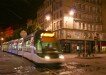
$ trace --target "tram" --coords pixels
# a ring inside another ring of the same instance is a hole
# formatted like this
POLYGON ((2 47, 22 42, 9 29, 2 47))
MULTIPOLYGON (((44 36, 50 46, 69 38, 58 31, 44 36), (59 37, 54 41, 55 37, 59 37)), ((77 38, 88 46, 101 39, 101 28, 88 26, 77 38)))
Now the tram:
POLYGON ((13 40, 8 42, 7 44, 8 46, 8 50, 6 51, 14 54, 19 55, 28 59, 37 63, 62 63, 65 59, 63 54, 62 53, 61 47, 59 43, 58 43, 56 38, 55 37, 53 32, 47 31, 40 30, 36 31, 33 33, 29 35, 23 39, 22 38, 20 39, 13 40))

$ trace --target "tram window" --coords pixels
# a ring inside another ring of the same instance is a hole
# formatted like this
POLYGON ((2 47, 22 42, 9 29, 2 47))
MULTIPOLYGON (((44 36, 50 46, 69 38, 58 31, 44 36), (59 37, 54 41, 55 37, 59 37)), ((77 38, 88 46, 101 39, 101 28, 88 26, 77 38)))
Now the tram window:
POLYGON ((21 51, 22 51, 22 43, 18 43, 18 50, 21 51))
POLYGON ((42 43, 43 53, 59 53, 60 51, 60 49, 58 45, 56 44, 58 43, 52 42, 44 42, 42 43))
POLYGON ((42 48, 41 41, 39 39, 35 45, 37 52, 38 53, 42 53, 42 48))
POLYGON ((25 48, 26 46, 26 50, 24 51, 28 52, 31 52, 30 47, 30 40, 27 40, 26 43, 25 48))

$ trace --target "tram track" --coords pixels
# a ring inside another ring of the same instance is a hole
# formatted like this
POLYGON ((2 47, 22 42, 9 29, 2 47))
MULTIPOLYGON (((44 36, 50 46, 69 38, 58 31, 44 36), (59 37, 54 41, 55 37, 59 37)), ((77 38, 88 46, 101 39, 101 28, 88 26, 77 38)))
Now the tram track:
POLYGON ((61 65, 61 67, 56 69, 55 67, 55 69, 51 68, 47 68, 45 67, 41 68, 37 68, 38 72, 39 71, 43 73, 40 75, 73 75, 77 73, 80 75, 84 75, 83 74, 85 71, 86 66, 87 67, 91 67, 88 65, 84 65, 76 63, 69 63, 67 64, 65 63, 61 65))

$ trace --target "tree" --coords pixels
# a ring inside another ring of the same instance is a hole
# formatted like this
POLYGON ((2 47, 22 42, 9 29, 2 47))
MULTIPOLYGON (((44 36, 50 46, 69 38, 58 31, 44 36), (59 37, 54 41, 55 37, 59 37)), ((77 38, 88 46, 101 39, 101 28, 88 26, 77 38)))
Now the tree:
POLYGON ((17 29, 14 31, 12 36, 6 38, 6 41, 9 41, 15 39, 22 38, 20 36, 20 32, 24 29, 20 28, 18 29, 17 29))
POLYGON ((28 35, 36 31, 37 30, 41 30, 42 28, 40 24, 36 23, 32 25, 27 27, 26 25, 26 27, 17 29, 14 31, 12 36, 6 38, 6 41, 9 41, 15 39, 21 38, 20 33, 23 29, 24 30, 26 31, 28 35))
POLYGON ((13 39, 16 39, 21 38, 20 35, 21 30, 22 31, 21 27, 20 29, 16 29, 13 34, 13 39))
POLYGON ((28 35, 32 33, 37 30, 41 30, 42 28, 40 24, 36 23, 30 26, 28 26, 27 31, 27 33, 28 35))

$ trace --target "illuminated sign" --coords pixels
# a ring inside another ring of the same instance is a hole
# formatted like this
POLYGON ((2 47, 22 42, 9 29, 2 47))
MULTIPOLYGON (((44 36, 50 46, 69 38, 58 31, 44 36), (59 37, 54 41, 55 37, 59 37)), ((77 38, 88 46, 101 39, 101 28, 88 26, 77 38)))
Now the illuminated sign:
POLYGON ((52 37, 42 37, 41 40, 43 42, 52 42, 56 41, 56 38, 52 37))
POLYGON ((43 33, 42 32, 41 37, 53 37, 54 35, 54 33, 43 33))

